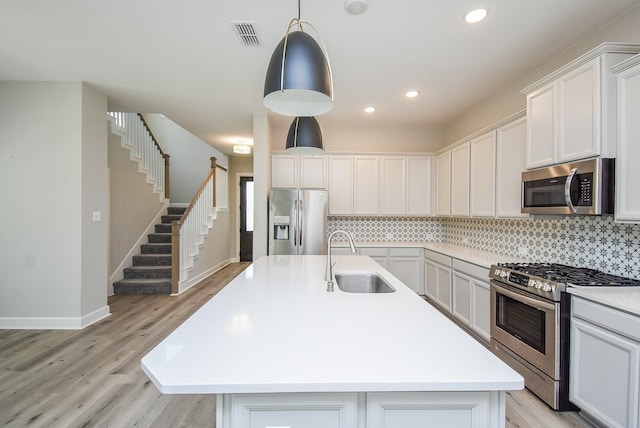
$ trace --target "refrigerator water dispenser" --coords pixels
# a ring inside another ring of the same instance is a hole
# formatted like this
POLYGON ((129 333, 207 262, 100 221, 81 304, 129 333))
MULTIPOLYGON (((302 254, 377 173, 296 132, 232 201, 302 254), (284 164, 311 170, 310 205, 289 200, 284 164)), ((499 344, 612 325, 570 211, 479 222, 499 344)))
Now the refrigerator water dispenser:
POLYGON ((273 234, 275 240, 288 240, 289 238, 290 220, 290 216, 274 216, 273 221, 274 225, 274 229, 273 234))

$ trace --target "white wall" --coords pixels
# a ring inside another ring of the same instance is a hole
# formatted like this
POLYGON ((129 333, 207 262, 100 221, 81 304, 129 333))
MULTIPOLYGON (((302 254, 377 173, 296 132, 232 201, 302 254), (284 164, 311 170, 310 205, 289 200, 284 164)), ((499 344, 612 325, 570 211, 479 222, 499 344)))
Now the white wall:
POLYGON ((267 203, 269 188, 271 187, 270 178, 271 173, 270 168, 271 163, 270 159, 272 136, 272 132, 266 112, 254 114, 253 122, 254 142, 254 159, 253 163, 254 175, 254 222, 253 245, 253 259, 255 260, 260 257, 267 255, 268 243, 267 237, 268 221, 267 203))
POLYGON ((80 328, 108 315, 106 278, 107 264, 107 232, 106 219, 99 223, 91 223, 91 209, 107 214, 106 169, 106 121, 107 99, 82 83, 17 82, 0 82, 0 190, 4 208, 0 213, 0 328, 80 328))
POLYGON ((156 138, 164 153, 170 154, 170 199, 172 204, 189 204, 210 170, 210 157, 217 157, 217 164, 227 168, 228 164, 228 157, 161 114, 144 114, 145 120, 156 138))

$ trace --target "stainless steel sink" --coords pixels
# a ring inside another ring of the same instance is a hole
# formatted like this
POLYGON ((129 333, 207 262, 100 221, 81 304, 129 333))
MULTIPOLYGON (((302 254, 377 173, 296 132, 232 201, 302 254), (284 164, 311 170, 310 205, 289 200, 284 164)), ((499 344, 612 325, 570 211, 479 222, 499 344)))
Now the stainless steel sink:
POLYGON ((395 289, 381 277, 372 273, 358 273, 356 274, 336 274, 335 279, 338 286, 342 291, 352 293, 390 293, 395 292, 395 289))

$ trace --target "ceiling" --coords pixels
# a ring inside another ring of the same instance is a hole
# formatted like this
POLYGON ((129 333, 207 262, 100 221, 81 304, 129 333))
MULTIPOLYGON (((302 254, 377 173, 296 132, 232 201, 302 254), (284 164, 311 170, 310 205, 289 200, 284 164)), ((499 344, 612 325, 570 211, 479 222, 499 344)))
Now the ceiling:
MULTIPOLYGON (((109 97, 109 109, 163 114, 224 153, 230 154, 232 145, 239 139, 252 140, 253 113, 266 111, 262 103, 264 77, 271 54, 291 19, 297 16, 296 0, 0 0, 0 80, 39 81, 85 81, 109 97), (261 45, 248 47, 242 43, 231 22, 253 22, 261 45)), ((366 126, 427 128, 442 127, 497 90, 563 50, 593 30, 640 3, 636 0, 370 0, 367 12, 356 16, 344 12, 344 0, 301 0, 301 17, 312 23, 326 44, 334 76, 335 104, 333 110, 319 118, 323 126, 366 126), (483 6, 490 11, 485 21, 471 25, 463 21, 464 12, 483 6), (403 96, 408 89, 418 90, 421 95, 411 100, 403 96), (368 115, 362 110, 372 104, 378 110, 368 115)), ((269 113, 275 126, 288 126, 292 119, 269 113)))

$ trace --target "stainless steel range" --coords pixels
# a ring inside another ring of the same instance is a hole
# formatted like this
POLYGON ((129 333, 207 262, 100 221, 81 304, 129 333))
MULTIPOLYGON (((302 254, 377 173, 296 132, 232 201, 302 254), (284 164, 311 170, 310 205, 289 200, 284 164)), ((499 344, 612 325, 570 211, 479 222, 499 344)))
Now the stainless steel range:
POLYGON ((490 271, 491 285, 491 350, 524 377, 526 387, 539 397, 555 410, 570 410, 575 408, 568 399, 570 308, 570 296, 566 291, 566 287, 613 287, 640 286, 640 281, 608 274, 593 269, 579 268, 558 264, 539 263, 519 264, 504 263, 492 266, 490 271))

